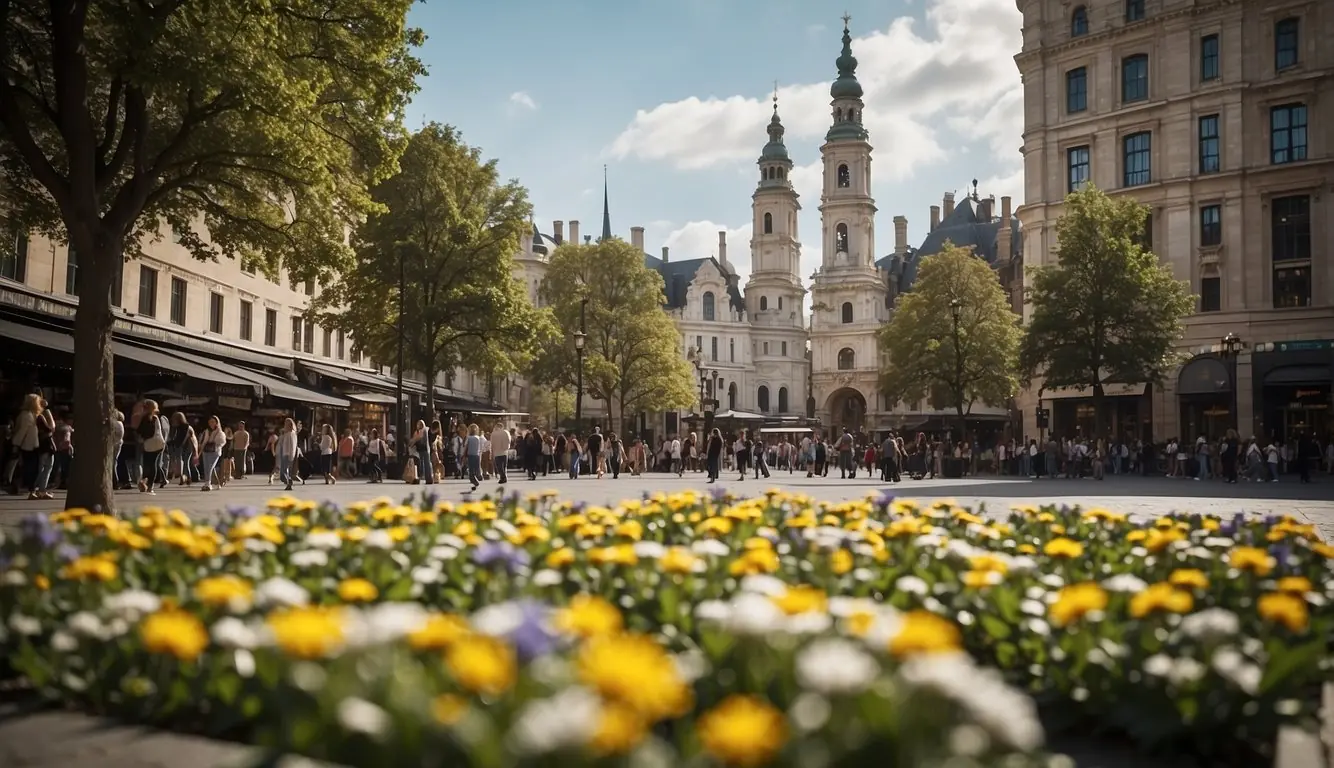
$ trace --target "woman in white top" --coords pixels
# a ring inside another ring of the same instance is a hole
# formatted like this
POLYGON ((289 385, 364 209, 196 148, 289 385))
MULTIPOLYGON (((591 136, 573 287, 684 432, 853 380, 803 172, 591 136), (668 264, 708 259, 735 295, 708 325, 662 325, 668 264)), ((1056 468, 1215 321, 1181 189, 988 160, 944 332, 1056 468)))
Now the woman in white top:
POLYGON ((291 491, 293 479, 293 467, 298 451, 298 437, 294 421, 290 418, 286 418, 274 446, 279 478, 284 482, 286 490, 291 491))
POLYGON ((51 436, 54 429, 54 420, 41 394, 33 393, 26 396, 23 408, 16 418, 12 435, 12 444, 19 449, 22 459, 22 478, 29 491, 28 500, 55 498, 47 489, 53 461, 51 436))
POLYGON ((203 483, 202 491, 211 491, 214 487, 214 476, 227 441, 225 433, 217 416, 209 416, 203 435, 198 438, 199 452, 199 458, 203 483))
POLYGON ((365 450, 368 462, 368 483, 383 483, 383 470, 382 459, 387 453, 387 445, 379 436, 378 429, 372 429, 365 450))
POLYGON ((334 456, 337 444, 337 439, 332 426, 326 423, 322 425, 319 439, 320 459, 319 468, 327 484, 336 483, 336 479, 333 473, 334 456))

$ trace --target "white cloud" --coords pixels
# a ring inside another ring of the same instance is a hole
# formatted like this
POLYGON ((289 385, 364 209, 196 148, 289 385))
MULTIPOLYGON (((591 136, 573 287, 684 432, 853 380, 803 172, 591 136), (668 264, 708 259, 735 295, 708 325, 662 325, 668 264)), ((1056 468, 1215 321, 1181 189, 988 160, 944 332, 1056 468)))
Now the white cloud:
POLYGON ((750 271, 751 262, 750 249, 751 228, 749 224, 733 228, 707 220, 689 222, 667 235, 662 244, 669 248, 672 260, 685 260, 718 256, 719 232, 726 231, 727 258, 737 271, 743 287, 750 271))
MULTIPOLYGON (((899 180, 910 177, 917 168, 943 159, 954 140, 938 134, 945 127, 971 140, 987 140, 1002 162, 1017 161, 1022 129, 1022 86, 1011 57, 1021 46, 1021 17, 1012 0, 927 0, 925 26, 906 16, 853 41, 853 50, 859 61, 858 77, 865 90, 864 121, 884 161, 877 165, 880 179, 899 180)), ((667 162, 680 169, 691 170, 755 160, 758 136, 770 112, 767 94, 759 97, 689 98, 640 110, 606 150, 613 157, 667 162)), ((818 140, 830 126, 828 86, 834 75, 832 60, 819 82, 779 87, 779 108, 791 139, 818 140)))
POLYGON ((511 94, 509 98, 509 102, 513 107, 529 111, 533 111, 538 109, 538 105, 530 95, 524 91, 518 91, 511 94))

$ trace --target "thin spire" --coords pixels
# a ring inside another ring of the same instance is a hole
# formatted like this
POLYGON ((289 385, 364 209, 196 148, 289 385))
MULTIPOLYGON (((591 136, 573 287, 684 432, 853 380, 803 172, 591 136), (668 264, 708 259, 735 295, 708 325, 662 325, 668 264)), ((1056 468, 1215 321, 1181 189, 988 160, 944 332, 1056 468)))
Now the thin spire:
POLYGON ((846 10, 842 18, 844 25, 845 31, 848 31, 851 18, 850 14, 846 10))
POLYGON ((612 234, 609 211, 609 201, 607 177, 607 167, 604 163, 604 205, 602 227, 601 240, 611 240, 612 234))
POLYGON ((773 106, 773 111, 775 115, 777 115, 778 109, 778 82, 776 79, 774 82, 774 89, 772 98, 773 106))

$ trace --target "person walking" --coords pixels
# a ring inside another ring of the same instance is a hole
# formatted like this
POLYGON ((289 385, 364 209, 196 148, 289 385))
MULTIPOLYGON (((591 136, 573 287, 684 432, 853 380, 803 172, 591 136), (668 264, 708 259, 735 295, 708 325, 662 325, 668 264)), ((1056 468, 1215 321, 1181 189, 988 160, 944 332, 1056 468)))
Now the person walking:
POLYGON ((492 450, 495 473, 498 479, 498 484, 503 485, 507 483, 508 460, 511 442, 510 432, 498 421, 491 434, 490 439, 492 450))
POLYGON ((716 482, 720 475, 722 457, 724 450, 724 441, 720 430, 714 427, 709 434, 706 450, 706 460, 709 484, 716 482))
POLYGON ((295 423, 290 417, 285 420, 274 444, 277 472, 279 478, 284 484, 287 491, 293 490, 293 478, 294 468, 298 453, 298 434, 295 423))
POLYGON ((468 426, 468 435, 465 441, 464 450, 467 467, 468 477, 474 492, 480 484, 481 478, 482 440, 480 436, 480 429, 475 423, 468 426))
MULTIPOLYGON (((201 465, 202 491, 210 491, 217 487, 214 483, 214 475, 224 451, 227 447, 227 439, 217 416, 209 416, 204 432, 199 441, 198 459, 201 465)), ((191 455, 191 460, 196 457, 191 455)))

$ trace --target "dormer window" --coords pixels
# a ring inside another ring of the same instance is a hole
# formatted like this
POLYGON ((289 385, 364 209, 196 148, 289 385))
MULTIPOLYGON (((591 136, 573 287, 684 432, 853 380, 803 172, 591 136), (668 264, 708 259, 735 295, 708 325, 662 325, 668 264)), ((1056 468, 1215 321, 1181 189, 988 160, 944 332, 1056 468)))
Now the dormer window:
POLYGON ((850 171, 847 164, 842 164, 838 166, 837 173, 837 186, 840 188, 846 188, 850 187, 850 171))
POLYGON ((1070 33, 1072 37, 1080 37, 1088 34, 1088 16, 1086 6, 1077 6, 1072 13, 1070 33))

